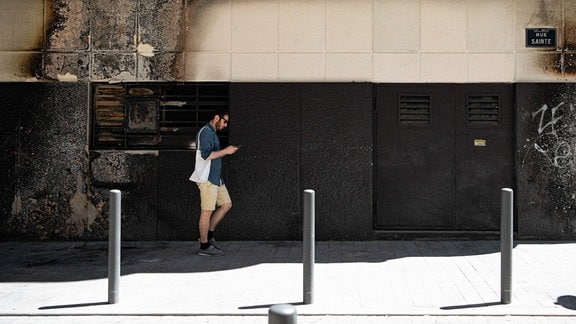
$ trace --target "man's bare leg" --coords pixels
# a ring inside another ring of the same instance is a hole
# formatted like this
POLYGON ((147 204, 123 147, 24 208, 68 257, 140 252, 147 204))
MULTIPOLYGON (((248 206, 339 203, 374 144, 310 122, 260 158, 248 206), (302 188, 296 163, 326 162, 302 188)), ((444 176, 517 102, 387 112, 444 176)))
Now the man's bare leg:
MULTIPOLYGON (((218 225, 222 220, 226 214, 231 208, 232 207, 232 203, 225 203, 220 206, 216 209, 212 215, 209 225, 209 229, 210 231, 214 231, 218 225)), ((206 236, 208 232, 209 231, 206 231, 206 236)))
POLYGON ((208 232, 210 228, 211 221, 211 217, 213 213, 213 211, 209 210, 201 210, 199 222, 199 229, 200 243, 207 243, 208 241, 208 232))

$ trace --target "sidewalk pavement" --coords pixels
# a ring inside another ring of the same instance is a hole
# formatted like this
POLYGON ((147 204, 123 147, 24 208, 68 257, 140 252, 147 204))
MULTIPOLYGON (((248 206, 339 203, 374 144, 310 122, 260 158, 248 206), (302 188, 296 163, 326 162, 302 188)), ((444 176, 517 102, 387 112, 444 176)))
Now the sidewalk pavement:
POLYGON ((197 255, 198 242, 124 242, 122 248, 122 272, 118 304, 108 304, 108 242, 50 242, 0 243, 0 323, 89 323, 155 323, 160 321, 179 323, 267 323, 269 307, 276 304, 294 304, 298 314, 298 323, 576 323, 576 242, 516 242, 513 255, 512 303, 500 304, 500 254, 498 241, 404 241, 316 242, 314 276, 313 304, 303 305, 302 242, 231 241, 218 243, 227 251, 223 257, 202 257, 197 255))

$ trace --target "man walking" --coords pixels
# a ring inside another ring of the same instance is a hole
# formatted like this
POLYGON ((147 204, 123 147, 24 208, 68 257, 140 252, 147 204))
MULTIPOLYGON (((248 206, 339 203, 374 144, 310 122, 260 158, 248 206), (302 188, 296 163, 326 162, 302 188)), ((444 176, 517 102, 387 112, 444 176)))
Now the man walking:
POLYGON ((214 236, 214 231, 218 225, 232 206, 232 202, 226 187, 222 179, 222 157, 233 154, 238 150, 237 146, 230 145, 223 149, 220 149, 220 143, 216 132, 222 130, 228 126, 229 118, 229 113, 226 111, 217 111, 212 118, 198 133, 196 139, 196 158, 195 168, 189 180, 196 182, 200 192, 201 208, 199 223, 200 249, 199 255, 204 256, 220 256, 225 253, 216 243, 214 236))

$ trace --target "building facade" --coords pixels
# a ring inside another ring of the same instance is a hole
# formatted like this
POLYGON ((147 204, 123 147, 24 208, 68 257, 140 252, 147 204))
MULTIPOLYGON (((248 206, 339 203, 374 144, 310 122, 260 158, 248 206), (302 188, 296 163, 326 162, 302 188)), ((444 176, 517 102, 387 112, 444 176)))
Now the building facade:
POLYGON ((225 177, 235 205, 219 230, 219 238, 234 240, 298 240, 302 232, 302 191, 310 188, 316 190, 316 237, 322 240, 365 240, 385 238, 461 237, 494 238, 500 227, 500 188, 515 189, 515 232, 520 239, 575 239, 576 231, 576 0, 116 0, 0 0, 0 107, 1 111, 0 234, 3 240, 106 239, 108 223, 108 190, 123 190, 123 238, 130 240, 196 240, 199 209, 197 188, 188 179, 194 164, 194 135, 217 106, 230 108, 231 122, 221 141, 243 146, 238 153, 225 159, 225 177))

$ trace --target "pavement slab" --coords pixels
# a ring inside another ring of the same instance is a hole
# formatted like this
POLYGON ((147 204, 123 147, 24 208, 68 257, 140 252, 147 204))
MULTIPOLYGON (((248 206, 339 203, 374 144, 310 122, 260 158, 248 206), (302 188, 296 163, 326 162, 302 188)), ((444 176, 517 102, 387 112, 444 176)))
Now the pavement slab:
POLYGON ((0 247, 0 323, 50 322, 59 318, 71 322, 113 322, 146 323, 157 321, 208 323, 265 323, 269 308, 276 304, 292 304, 298 311, 298 323, 450 323, 466 319, 465 323, 564 323, 576 321, 576 242, 516 242, 513 254, 512 304, 502 304, 500 296, 500 262, 499 241, 408 241, 316 242, 315 249, 313 304, 303 304, 302 243, 297 241, 238 241, 220 242, 227 255, 220 257, 202 257, 197 255, 198 242, 162 242, 123 242, 119 303, 108 304, 108 242, 3 242, 0 247))

